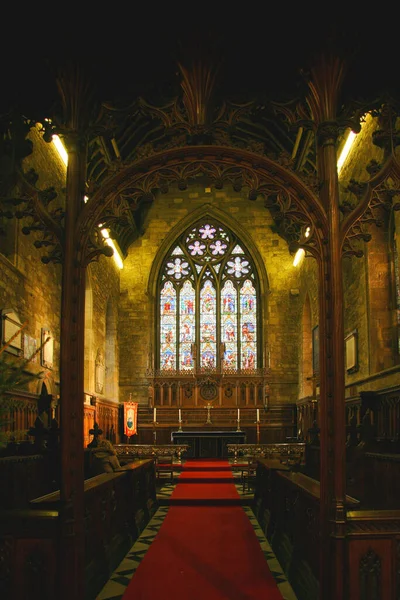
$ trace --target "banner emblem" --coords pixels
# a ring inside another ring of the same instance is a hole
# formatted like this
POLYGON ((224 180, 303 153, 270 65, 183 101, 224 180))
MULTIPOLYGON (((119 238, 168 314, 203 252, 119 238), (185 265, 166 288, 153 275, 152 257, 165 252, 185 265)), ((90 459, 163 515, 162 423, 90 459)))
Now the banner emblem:
POLYGON ((137 434, 137 419, 138 403, 134 402, 124 402, 124 434, 128 437, 137 434))

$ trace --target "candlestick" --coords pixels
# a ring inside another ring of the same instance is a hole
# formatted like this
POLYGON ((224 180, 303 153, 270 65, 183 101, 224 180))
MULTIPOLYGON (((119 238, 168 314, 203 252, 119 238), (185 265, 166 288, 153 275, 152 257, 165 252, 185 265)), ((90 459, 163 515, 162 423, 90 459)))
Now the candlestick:
POLYGON ((236 430, 237 432, 241 431, 240 428, 240 409, 238 409, 237 420, 237 430, 236 430))
POLYGON ((261 421, 260 420, 259 410, 257 407, 257 422, 261 421))
POLYGON ((153 422, 156 423, 156 409, 154 406, 153 417, 153 422))
POLYGON ((179 421, 181 421, 181 409, 179 409, 179 421))
POLYGON ((210 411, 212 407, 210 403, 208 403, 207 406, 207 419, 206 424, 210 424, 211 426, 212 422, 211 419, 211 415, 210 411))

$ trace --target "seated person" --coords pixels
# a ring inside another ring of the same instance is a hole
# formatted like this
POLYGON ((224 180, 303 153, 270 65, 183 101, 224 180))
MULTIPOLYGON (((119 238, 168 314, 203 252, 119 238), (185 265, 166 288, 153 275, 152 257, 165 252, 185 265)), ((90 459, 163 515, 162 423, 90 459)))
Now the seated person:
POLYGON ((123 470, 120 463, 115 449, 110 441, 106 439, 99 441, 98 446, 93 449, 93 454, 96 459, 101 462, 103 472, 112 472, 116 471, 123 470))

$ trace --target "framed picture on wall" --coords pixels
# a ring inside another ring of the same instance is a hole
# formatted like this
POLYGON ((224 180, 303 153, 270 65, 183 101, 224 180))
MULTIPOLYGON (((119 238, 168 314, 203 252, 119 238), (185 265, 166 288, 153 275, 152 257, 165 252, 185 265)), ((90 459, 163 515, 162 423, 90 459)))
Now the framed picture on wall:
POLYGON ((49 328, 42 328, 41 333, 41 364, 42 366, 50 369, 53 368, 53 337, 49 328))
POLYGON ((347 373, 355 373, 358 369, 358 333, 356 329, 346 336, 345 341, 345 359, 346 369, 347 373))
POLYGON ((312 330, 312 361, 313 373, 318 375, 319 371, 319 327, 317 324, 312 330))
POLYGON ((24 358, 26 359, 30 359, 30 362, 35 363, 39 362, 38 361, 38 355, 36 354, 37 350, 37 340, 31 336, 27 334, 24 334, 24 358))
POLYGON ((21 323, 17 313, 11 309, 3 309, 1 312, 2 329, 1 330, 1 346, 6 346, 7 352, 17 355, 22 355, 22 343, 23 345, 22 330, 25 325, 21 323))

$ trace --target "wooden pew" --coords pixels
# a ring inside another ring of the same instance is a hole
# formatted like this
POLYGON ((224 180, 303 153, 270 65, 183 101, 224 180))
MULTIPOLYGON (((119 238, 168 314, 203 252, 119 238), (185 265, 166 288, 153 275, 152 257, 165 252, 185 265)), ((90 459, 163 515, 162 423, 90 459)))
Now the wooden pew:
MULTIPOLYGON (((253 510, 293 588, 298 597, 313 600, 319 600, 319 589, 320 521, 319 517, 320 497, 320 489, 319 482, 299 472, 292 472, 290 466, 279 462, 260 458, 258 461, 253 510)), ((347 564, 344 566, 348 589, 348 597, 355 600, 364 597, 366 589, 377 590, 375 597, 391 600, 397 599, 400 586, 400 574, 398 552, 400 533, 400 510, 362 510, 359 500, 348 495, 345 502, 346 516, 345 539, 347 564)))
POLYGON ((182 457, 187 451, 190 445, 186 444, 162 444, 158 445, 154 444, 116 444, 114 446, 119 460, 133 460, 145 457, 155 459, 158 457, 169 456, 174 456, 177 465, 182 465, 182 457))
MULTIPOLYGON (((84 481, 85 539, 85 584, 87 597, 95 598, 115 569, 154 514, 157 508, 154 460, 138 460, 113 473, 105 473, 84 481)), ((16 600, 37 597, 43 600, 51 600, 58 597, 57 579, 60 557, 60 492, 57 491, 31 500, 29 509, 0 511, 0 545, 3 549, 3 572, 6 576, 0 579, 0 597, 16 600)))
POLYGON ((233 466, 240 468, 242 465, 237 460, 244 456, 247 457, 275 458, 281 462, 293 465, 305 465, 305 456, 306 444, 303 442, 286 442, 288 443, 260 444, 250 444, 246 443, 236 444, 227 444, 228 454, 234 454, 233 466))

